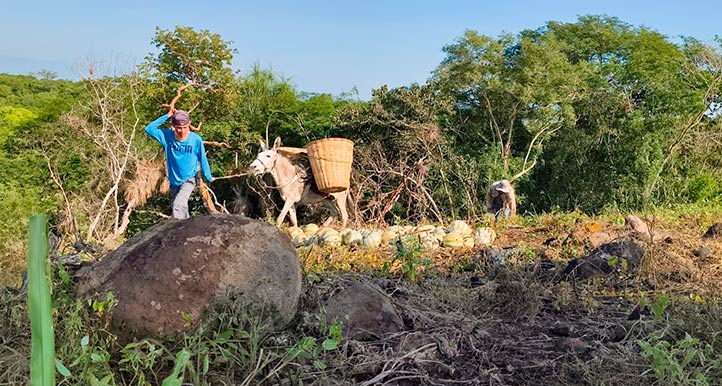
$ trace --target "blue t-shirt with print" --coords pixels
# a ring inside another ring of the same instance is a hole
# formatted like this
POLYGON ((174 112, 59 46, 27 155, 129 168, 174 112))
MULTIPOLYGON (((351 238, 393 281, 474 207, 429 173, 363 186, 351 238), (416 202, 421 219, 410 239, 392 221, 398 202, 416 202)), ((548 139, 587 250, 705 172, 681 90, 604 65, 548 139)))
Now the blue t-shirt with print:
POLYGON ((159 128, 169 118, 168 115, 163 115, 146 126, 145 131, 162 145, 165 151, 167 169, 169 181, 172 186, 179 186, 189 179, 194 178, 198 170, 199 162, 204 175, 208 182, 212 180, 210 169, 205 153, 203 142, 201 137, 195 133, 191 132, 185 140, 181 141, 176 140, 173 130, 159 128))

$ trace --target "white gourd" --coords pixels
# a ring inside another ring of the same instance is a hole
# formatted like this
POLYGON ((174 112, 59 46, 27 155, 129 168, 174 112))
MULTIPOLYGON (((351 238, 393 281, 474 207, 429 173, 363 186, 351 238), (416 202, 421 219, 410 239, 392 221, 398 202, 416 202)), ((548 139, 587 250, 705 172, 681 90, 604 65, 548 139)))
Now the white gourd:
POLYGON ((286 230, 289 235, 292 239, 299 235, 305 235, 302 229, 298 227, 292 227, 294 226, 290 227, 286 230))
POLYGON ((428 250, 440 248, 440 243, 438 239, 435 236, 431 235, 427 235, 421 239, 421 244, 423 248, 428 250))
POLYGON ((363 237, 361 245, 367 247, 377 247, 381 244, 381 240, 382 232, 377 230, 370 230, 362 232, 363 237))
POLYGON ((459 248, 464 247, 464 239, 462 235, 458 233, 449 233, 444 236, 443 243, 444 248, 445 247, 454 248, 459 248))
POLYGON ((396 242, 400 237, 400 234, 398 233, 398 229, 392 229, 390 228, 385 231, 383 231, 381 239, 381 244, 385 245, 387 244, 396 242))
POLYGON ((475 244, 475 240, 473 235, 468 235, 463 237, 463 241, 464 247, 469 248, 473 248, 475 244))
POLYGON ((432 234, 432 233, 435 229, 436 228, 432 225, 420 225, 414 229, 413 233, 419 235, 422 239, 432 234))
POLYGON ((439 243, 442 243, 444 238, 445 237, 447 233, 445 229, 441 226, 437 226, 434 230, 433 232, 433 236, 437 239, 439 243))
POLYGON ((363 239, 363 238, 362 234, 358 231, 351 229, 350 228, 347 232, 343 232, 342 235, 342 243, 349 246, 362 244, 361 243, 363 239))
POLYGON ((306 236, 312 236, 316 235, 319 230, 318 224, 310 223, 303 226, 302 227, 303 231, 306 236))
POLYGON ((496 234, 494 230, 490 228, 477 228, 474 233, 475 242, 477 246, 489 246, 493 244, 496 238, 496 234))
POLYGON ((319 230, 317 234, 319 245, 329 245, 336 246, 341 244, 341 237, 338 231, 332 228, 323 227, 319 230))
POLYGON ((464 221, 462 220, 453 220, 449 227, 449 233, 456 233, 460 234, 464 236, 473 234, 472 228, 464 221))
POLYGON ((300 234, 295 236, 292 240, 293 243, 296 248, 306 245, 307 239, 307 237, 302 233, 300 234))

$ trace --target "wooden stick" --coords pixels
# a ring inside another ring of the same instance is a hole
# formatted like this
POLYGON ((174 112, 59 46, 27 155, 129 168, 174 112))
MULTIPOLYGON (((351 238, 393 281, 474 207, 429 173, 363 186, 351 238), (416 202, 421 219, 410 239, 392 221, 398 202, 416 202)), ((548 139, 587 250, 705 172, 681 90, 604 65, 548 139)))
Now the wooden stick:
POLYGON ((242 173, 238 174, 219 177, 214 177, 214 181, 217 180, 235 178, 242 177, 247 175, 247 173, 242 173))
POLYGON ((228 148, 230 149, 231 148, 230 145, 224 142, 208 141, 203 141, 203 144, 207 146, 211 146, 228 148))
POLYGON ((183 91, 190 87, 194 87, 199 85, 194 81, 190 83, 189 83, 178 88, 176 92, 176 95, 169 104, 163 104, 162 107, 167 107, 172 110, 174 110, 176 102, 180 99, 181 96, 183 91))
POLYGON ((199 187, 199 189, 202 197, 204 201, 206 206, 212 215, 213 214, 218 214, 219 212, 216 208, 208 188, 202 180, 199 186, 199 187))

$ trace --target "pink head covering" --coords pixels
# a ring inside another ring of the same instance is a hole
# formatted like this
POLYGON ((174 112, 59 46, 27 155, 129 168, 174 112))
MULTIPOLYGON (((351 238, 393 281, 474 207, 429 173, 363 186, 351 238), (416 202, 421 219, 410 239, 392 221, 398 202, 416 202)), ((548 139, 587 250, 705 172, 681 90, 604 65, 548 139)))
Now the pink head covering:
POLYGON ((186 125, 190 123, 190 120, 189 113, 185 111, 181 110, 177 110, 174 114, 171 119, 172 125, 177 126, 181 126, 186 125))

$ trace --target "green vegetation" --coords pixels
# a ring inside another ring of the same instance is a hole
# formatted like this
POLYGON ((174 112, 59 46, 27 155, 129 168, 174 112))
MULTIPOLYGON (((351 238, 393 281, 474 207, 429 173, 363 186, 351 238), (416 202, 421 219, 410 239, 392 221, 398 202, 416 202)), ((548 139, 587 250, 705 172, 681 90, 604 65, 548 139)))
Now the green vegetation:
MULTIPOLYGON (((0 283, 18 287, 24 269, 32 283, 45 276, 44 266, 26 264, 28 218, 35 213, 50 213, 51 256, 77 254, 85 258, 117 246, 129 236, 158 221, 169 203, 160 191, 162 153, 142 132, 144 125, 163 113, 180 86, 189 85, 175 107, 190 111, 205 140, 216 143, 207 147, 214 176, 239 174, 257 153, 259 140, 281 136, 285 146, 301 146, 314 139, 340 135, 356 142, 352 192, 359 205, 356 212, 359 223, 414 223, 455 219, 483 220, 485 191, 491 182, 505 177, 514 181, 523 218, 493 225, 500 234, 516 226, 570 231, 577 221, 596 218, 621 227, 624 213, 639 211, 667 227, 690 230, 696 238, 722 212, 722 121, 719 116, 722 91, 722 40, 709 45, 689 37, 678 44, 648 27, 635 27, 610 16, 583 16, 573 23, 549 22, 537 28, 493 37, 468 30, 443 48, 445 55, 427 82, 394 88, 380 85, 365 102, 350 93, 338 96, 297 90, 289 80, 259 66, 238 73, 229 68, 236 50, 218 34, 186 27, 157 31, 150 41, 157 49, 134 73, 118 76, 90 73, 80 82, 57 80, 48 71, 37 77, 0 74, 0 283)), ((340 370, 350 354, 341 344, 340 325, 301 326, 283 339, 264 337, 233 317, 219 318, 221 324, 205 325, 172 347, 144 339, 121 347, 104 327, 115 300, 73 301, 71 277, 61 268, 55 268, 52 304, 56 335, 55 366, 63 384, 239 384, 274 383, 284 374, 296 385, 340 370)), ((635 325, 618 349, 619 363, 608 358, 563 364, 569 378, 597 379, 610 366, 643 366, 628 381, 612 374, 598 384, 714 384, 720 364, 719 308, 713 295, 701 300, 656 300, 648 305, 654 318, 650 332, 635 325), (703 309, 705 318, 690 316, 703 309)), ((470 297, 489 302, 494 317, 521 320, 548 315, 547 302, 559 313, 577 306, 587 318, 609 305, 600 290, 554 283, 555 296, 545 299, 530 266, 539 260, 542 244, 520 239, 521 248, 511 255, 512 268, 500 270, 498 296, 488 299, 484 293, 464 292, 457 302, 450 293, 440 295, 449 303, 424 320, 431 331, 433 318, 467 309, 470 297)), ((388 274, 412 287, 447 274, 462 275, 481 266, 474 256, 446 256, 434 261, 413 240, 403 240, 389 256, 367 251, 347 251, 328 262, 320 255, 305 259, 307 270, 322 276, 339 269, 388 274)), ((10 316, 0 335, 0 379, 27 383, 27 373, 30 343, 16 332, 28 330, 27 304, 3 296, 1 314, 10 316)), ((249 204, 252 216, 272 219, 278 197, 262 191, 262 180, 228 179, 211 184, 219 202, 249 204)), ((658 290, 667 281, 650 274, 630 286, 631 275, 613 279, 614 290, 658 290)), ((690 282, 708 279, 719 268, 696 260, 687 271, 674 271, 690 282)), ((559 247, 557 258, 567 259, 584 253, 584 243, 573 239, 559 247)), ((450 357, 462 344, 484 344, 474 336, 448 343, 450 357)), ((655 266, 673 263, 653 248, 655 266)), ((38 311, 30 309, 34 340, 38 311)), ((193 197, 194 215, 202 212, 199 198, 193 197)), ((485 348, 497 350, 509 343, 500 341, 485 348)), ((307 255, 328 253, 326 249, 311 249, 307 255)), ((610 265, 626 266, 626 260, 613 260, 610 265)), ((313 217, 300 208, 301 221, 313 217)), ((470 355, 477 364, 490 359, 470 355)))

